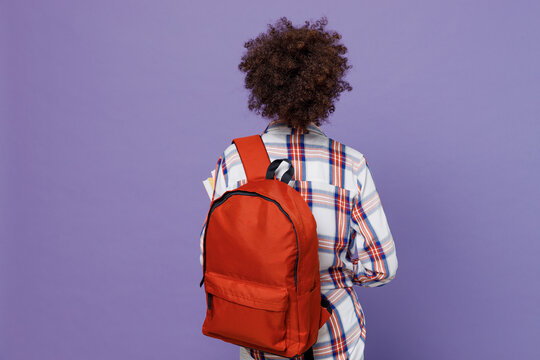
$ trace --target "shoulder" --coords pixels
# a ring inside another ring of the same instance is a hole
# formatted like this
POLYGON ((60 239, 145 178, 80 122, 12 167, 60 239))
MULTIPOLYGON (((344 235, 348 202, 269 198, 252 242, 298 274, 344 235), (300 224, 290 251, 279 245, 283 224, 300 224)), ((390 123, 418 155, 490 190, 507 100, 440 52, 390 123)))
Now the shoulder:
POLYGON ((240 160, 238 151, 236 146, 233 142, 225 148, 221 154, 221 159, 223 163, 223 165, 227 168, 229 168, 233 165, 240 160))
POLYGON ((223 153, 222 153, 225 159, 229 158, 238 154, 238 151, 236 145, 232 142, 224 149, 223 153))
POLYGON ((332 138, 328 137, 329 151, 331 152, 335 152, 339 151, 347 160, 348 165, 351 166, 354 173, 358 173, 361 169, 366 163, 366 160, 364 154, 356 148, 332 138))
POLYGON ((231 186, 235 186, 239 180, 246 178, 245 172, 236 146, 234 143, 230 143, 222 152, 220 158, 220 165, 219 167, 222 173, 227 187, 231 186))

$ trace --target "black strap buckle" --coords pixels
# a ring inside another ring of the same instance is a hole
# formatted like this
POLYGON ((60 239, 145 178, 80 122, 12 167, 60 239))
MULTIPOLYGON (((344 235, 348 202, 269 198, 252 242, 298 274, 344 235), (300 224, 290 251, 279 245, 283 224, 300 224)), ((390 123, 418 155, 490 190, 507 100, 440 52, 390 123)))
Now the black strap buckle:
POLYGON ((313 347, 310 347, 303 355, 304 360, 314 360, 313 349, 313 347))
POLYGON ((321 306, 325 307, 327 309, 330 314, 332 314, 332 310, 333 311, 331 303, 329 302, 327 298, 322 295, 321 296, 321 306))

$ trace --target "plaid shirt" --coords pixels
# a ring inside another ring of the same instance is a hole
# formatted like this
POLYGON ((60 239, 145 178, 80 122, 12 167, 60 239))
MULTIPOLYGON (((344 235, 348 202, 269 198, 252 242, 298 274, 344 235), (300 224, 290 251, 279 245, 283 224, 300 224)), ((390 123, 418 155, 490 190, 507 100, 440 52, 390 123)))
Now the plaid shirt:
MULTIPOLYGON (((319 243, 321 290, 333 307, 333 314, 329 320, 319 331, 319 337, 313 347, 315 359, 360 359, 363 352, 366 334, 364 314, 352 285, 375 287, 386 284, 395 277, 398 265, 394 243, 378 193, 365 157, 358 151, 326 136, 318 126, 310 123, 305 131, 277 121, 271 121, 261 135, 271 161, 280 158, 290 158, 295 170, 294 176, 289 185, 299 192, 309 206, 316 220, 319 243)), ((247 182, 245 173, 235 145, 231 143, 220 156, 215 167, 214 190, 213 199, 220 197, 224 192, 239 187, 247 182)), ((274 355, 246 348, 254 359, 284 359, 274 355)), ((206 222, 206 218, 200 234, 201 246, 200 262, 203 263, 202 244, 206 222)), ((277 179, 287 168, 287 164, 282 162, 276 174, 277 179)))

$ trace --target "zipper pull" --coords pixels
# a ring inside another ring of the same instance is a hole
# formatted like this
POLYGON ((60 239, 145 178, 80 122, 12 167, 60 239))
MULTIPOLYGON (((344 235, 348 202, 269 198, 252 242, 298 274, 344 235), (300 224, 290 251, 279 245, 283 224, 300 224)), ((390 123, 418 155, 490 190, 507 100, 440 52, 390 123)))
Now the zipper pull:
POLYGON ((212 294, 208 293, 207 292, 208 302, 208 310, 211 310, 212 298, 212 294))
POLYGON ((200 286, 201 288, 204 282, 204 274, 200 282, 200 286))

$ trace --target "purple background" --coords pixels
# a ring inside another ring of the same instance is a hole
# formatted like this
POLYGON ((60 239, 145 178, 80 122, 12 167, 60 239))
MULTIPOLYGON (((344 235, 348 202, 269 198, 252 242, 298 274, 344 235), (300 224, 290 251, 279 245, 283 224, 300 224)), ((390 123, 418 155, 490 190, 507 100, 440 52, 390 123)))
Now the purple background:
POLYGON ((0 1, 0 18, 0 172, 0 360, 207 359, 237 359, 237 347, 201 335, 205 304, 200 287, 199 234, 209 203, 201 183, 233 138, 263 131, 267 121, 247 111, 247 91, 243 87, 243 76, 237 69, 245 41, 263 31, 280 16, 288 16, 295 25, 327 14, 330 28, 341 32, 353 67, 347 78, 355 90, 343 95, 323 132, 363 152, 369 161, 396 241, 400 266, 396 281, 379 289, 356 288, 367 316, 366 359, 539 359, 537 339, 540 333, 539 207, 540 31, 538 1, 264 1, 48 1, 0 1))

